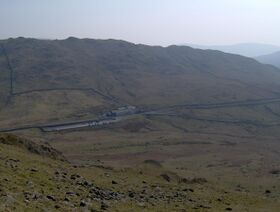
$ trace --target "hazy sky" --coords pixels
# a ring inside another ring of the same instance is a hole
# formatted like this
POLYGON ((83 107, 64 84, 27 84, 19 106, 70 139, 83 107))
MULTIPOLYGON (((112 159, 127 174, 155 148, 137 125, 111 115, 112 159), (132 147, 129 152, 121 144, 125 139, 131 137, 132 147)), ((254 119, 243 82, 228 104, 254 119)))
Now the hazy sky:
POLYGON ((280 45, 280 0, 0 0, 0 39, 22 36, 26 37, 47 38, 56 38, 60 39, 72 36, 79 37, 100 38, 104 39, 109 38, 121 39, 139 43, 159 45, 164 45, 185 43, 208 44, 228 44, 244 42, 256 42, 280 45))

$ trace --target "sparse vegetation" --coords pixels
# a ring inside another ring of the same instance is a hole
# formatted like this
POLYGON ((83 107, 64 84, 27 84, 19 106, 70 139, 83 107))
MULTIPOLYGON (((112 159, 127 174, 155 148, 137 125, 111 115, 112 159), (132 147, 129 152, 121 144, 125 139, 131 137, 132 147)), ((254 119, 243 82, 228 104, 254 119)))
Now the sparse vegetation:
POLYGON ((202 108, 189 108, 177 105, 188 104, 207 104, 259 100, 266 98, 278 98, 280 85, 280 73, 278 69, 260 64, 251 59, 219 52, 197 50, 186 47, 171 46, 167 48, 136 45, 122 41, 80 39, 72 38, 54 41, 18 38, 0 41, 4 47, 14 74, 13 93, 9 90, 10 76, 5 55, 0 53, 0 102, 0 127, 5 128, 35 124, 59 123, 89 119, 93 119, 111 109, 126 105, 135 105, 141 109, 165 108, 165 113, 160 114, 138 115, 106 128, 47 133, 34 129, 15 132, 16 135, 0 135, 0 194, 1 210, 24 211, 37 211, 43 208, 52 211, 82 211, 86 210, 133 211, 254 211, 261 210, 276 211, 279 207, 279 183, 278 162, 280 110, 278 101, 257 104, 202 108))
POLYGON ((83 167, 73 166, 69 163, 53 159, 52 154, 48 156, 42 152, 33 153, 31 145, 36 148, 37 144, 12 135, 1 135, 0 150, 1 154, 0 163, 0 209, 3 211, 41 211, 42 208, 53 211, 82 211, 86 210, 99 211, 163 211, 206 210, 221 211, 231 207, 234 210, 258 209, 260 207, 268 207, 273 211, 278 211, 277 203, 269 199, 264 199, 249 193, 247 194, 217 187, 214 187, 204 179, 196 178, 188 180, 182 179, 176 174, 167 171, 159 165, 154 166, 153 162, 147 162, 140 166, 134 168, 118 169, 111 169, 99 167, 83 167))

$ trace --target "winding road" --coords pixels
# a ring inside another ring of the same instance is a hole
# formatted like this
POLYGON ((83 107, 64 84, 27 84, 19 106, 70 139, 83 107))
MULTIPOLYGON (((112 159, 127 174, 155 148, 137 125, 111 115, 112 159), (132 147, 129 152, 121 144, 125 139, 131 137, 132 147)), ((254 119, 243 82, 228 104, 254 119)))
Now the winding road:
MULTIPOLYGON (((48 132, 68 130, 72 130, 84 128, 89 127, 95 128, 96 127, 107 127, 108 125, 116 123, 132 117, 136 115, 155 116, 182 116, 171 111, 178 109, 189 109, 194 110, 222 108, 247 107, 251 107, 270 104, 276 103, 280 103, 280 98, 263 98, 261 99, 257 99, 241 101, 222 102, 218 103, 196 104, 181 104, 163 107, 149 110, 145 110, 139 111, 134 114, 122 116, 114 117, 100 118, 95 120, 75 121, 56 124, 32 125, 28 125, 14 128, 0 129, 0 132, 11 132, 23 130, 34 129, 39 129, 44 132, 48 132)), ((246 124, 259 126, 263 127, 267 127, 276 126, 280 125, 280 121, 267 124, 254 123, 253 121, 237 121, 239 120, 232 121, 212 119, 207 119, 188 116, 187 118, 201 121, 214 122, 218 122, 234 124, 246 124)))

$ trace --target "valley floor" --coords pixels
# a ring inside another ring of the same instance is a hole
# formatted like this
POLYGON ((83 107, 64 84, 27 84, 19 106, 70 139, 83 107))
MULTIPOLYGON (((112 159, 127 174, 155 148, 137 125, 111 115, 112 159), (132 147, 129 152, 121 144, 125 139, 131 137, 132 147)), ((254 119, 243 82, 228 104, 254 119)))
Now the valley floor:
MULTIPOLYGON (((279 140, 280 136, 278 128, 280 110, 279 103, 274 101, 251 105, 227 105, 223 107, 212 105, 197 108, 183 107, 173 107, 143 114, 134 115, 122 121, 100 129, 88 128, 45 133, 37 129, 29 129, 15 132, 18 136, 39 142, 46 142, 59 151, 73 164, 80 168, 74 168, 70 165, 64 163, 58 170, 68 167, 67 176, 72 175, 77 170, 95 182, 100 181, 106 192, 112 191, 117 192, 120 199, 109 199, 110 211, 129 211, 129 207, 141 211, 182 211, 186 210, 211 211, 222 211, 226 210, 243 211, 276 211, 280 204, 280 167, 278 162, 280 158, 280 145, 279 140), (147 194, 141 200, 141 192, 148 189, 147 194), (158 187, 165 190, 157 193, 158 187), (146 182, 151 180, 151 184, 147 187, 146 182), (132 189, 133 197, 128 196, 132 189), (114 180, 118 184, 111 184, 114 180), (147 166, 146 161, 150 161, 147 166), (100 174, 96 176, 95 172, 100 174)), ((85 195, 76 199, 69 209, 80 208, 79 201, 87 201, 88 188, 84 188, 85 195)), ((101 208, 102 201, 89 200, 91 206, 97 210, 101 208)), ((63 196, 67 191, 54 190, 60 197, 59 204, 63 204, 63 196)), ((8 125, 15 122, 20 125, 21 119, 15 119, 8 120, 8 125)), ((64 183, 72 185, 71 189, 76 189, 75 184, 70 180, 64 183)), ((47 206, 35 202, 39 208, 47 206)), ((0 123, 3 127, 6 123, 5 118, 0 123)), ((54 179, 52 173, 48 173, 50 179, 54 179)), ((12 187, 7 188, 8 194, 12 187)), ((20 183, 26 179, 19 179, 20 183)), ((49 164, 45 164, 49 170, 49 164)), ((15 172, 13 176, 19 175, 15 172)), ((63 182, 58 181, 56 185, 63 182)), ((56 206, 54 201, 52 207, 56 206)), ((2 116, 6 115, 2 111, 2 116)), ((95 186, 100 187, 100 183, 95 186)))

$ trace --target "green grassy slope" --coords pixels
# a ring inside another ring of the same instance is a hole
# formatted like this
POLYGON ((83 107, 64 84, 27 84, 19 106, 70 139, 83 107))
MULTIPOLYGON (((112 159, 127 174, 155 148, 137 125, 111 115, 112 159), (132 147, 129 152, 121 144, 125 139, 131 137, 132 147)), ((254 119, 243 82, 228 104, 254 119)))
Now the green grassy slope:
POLYGON ((170 98, 177 103, 186 100, 208 100, 215 99, 215 95, 222 95, 216 100, 231 99, 241 90, 248 95, 260 96, 266 94, 270 95, 279 88, 279 79, 280 74, 277 69, 262 65, 251 59, 239 56, 226 54, 216 51, 195 50, 188 47, 180 47, 172 46, 167 48, 136 45, 122 41, 108 40, 108 41, 70 38, 62 41, 46 41, 31 39, 19 39, 2 41, 15 73, 15 92, 20 92, 39 89, 62 88, 94 88, 127 101, 135 100, 139 103, 145 103, 143 96, 147 99, 154 97, 160 93, 162 97, 158 97, 157 101, 149 103, 164 103, 164 98, 170 98), (195 96, 202 91, 206 92, 202 97, 195 96), (226 88, 224 95, 219 88, 226 88), (207 92, 212 92, 208 97, 207 92))
MULTIPOLYGON (((41 211, 40 209, 67 211, 99 210, 107 206, 109 211, 187 211, 197 210, 224 211, 227 207, 236 211, 276 211, 279 207, 279 174, 270 172, 279 170, 279 127, 267 124, 279 123, 280 106, 278 102, 257 106, 192 110, 178 107, 172 111, 174 116, 140 116, 104 129, 97 130, 89 129, 71 132, 45 133, 33 129, 16 133, 37 141, 46 141, 64 153, 69 161, 91 167, 73 167, 71 164, 33 153, 24 145, 7 145, 7 142, 0 141, 0 192, 1 210, 14 211, 41 211), (208 183, 192 183, 191 179, 205 177, 208 183), (153 163, 142 163, 148 159, 157 161, 153 163), (92 196, 92 192, 100 193, 96 196, 92 196), (166 182, 169 176, 172 182, 166 182), (182 183, 183 178, 190 179, 182 183)), ((147 108, 185 103, 210 103, 274 97, 279 97, 280 73, 278 69, 260 64, 251 59, 214 51, 205 51, 173 46, 167 48, 136 45, 122 41, 79 39, 71 38, 64 40, 42 40, 18 38, 0 41, 8 57, 0 50, 0 127, 4 128, 40 123, 53 123, 74 120, 94 118, 102 112, 124 104, 132 104, 147 108), (12 97, 10 88, 11 70, 13 82, 12 97)), ((5 141, 10 140, 17 143, 20 139, 3 136, 5 141)))
POLYGON ((260 196, 249 193, 245 193, 223 188, 199 178, 182 178, 171 172, 166 171, 158 162, 152 161, 148 161, 132 169, 120 169, 118 170, 107 167, 77 167, 63 161, 59 160, 59 154, 53 149, 46 150, 43 145, 39 145, 12 135, 0 135, 0 150, 1 154, 0 161, 0 211, 7 211, 89 211, 102 211, 106 210, 111 211, 222 211, 231 209, 237 211, 277 211, 279 203, 270 199, 265 199, 260 196))
MULTIPOLYGON (((19 123, 23 124, 25 120, 37 122, 38 118, 44 122, 59 117, 60 121, 78 113, 83 118, 89 117, 90 110, 93 117, 100 111, 101 106, 111 108, 117 105, 132 104, 147 107, 160 106, 187 103, 198 103, 219 102, 274 97, 279 96, 280 80, 280 71, 275 68, 263 65, 251 59, 235 55, 231 55, 216 51, 194 49, 187 47, 171 46, 166 48, 132 44, 124 41, 112 40, 98 40, 69 38, 65 40, 42 40, 19 38, 0 41, 3 48, 0 55, 0 99, 1 105, 0 114, 9 114, 10 122, 14 115, 18 117, 23 117, 19 123), (8 107, 4 105, 10 90, 10 71, 12 71, 13 91, 14 95, 10 99, 8 107), (44 112, 46 116, 26 113, 31 108, 40 113, 44 112), (68 104, 64 111, 60 109, 64 104, 68 104), (90 93, 88 89, 93 89, 90 93)), ((3 116, 0 124, 4 126, 4 122, 8 121, 3 116)))

